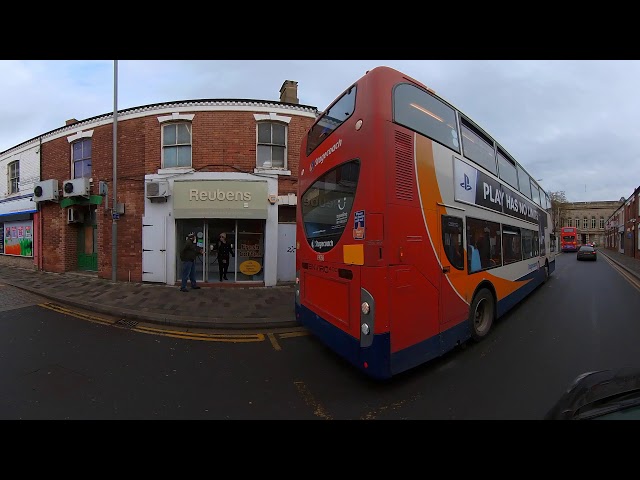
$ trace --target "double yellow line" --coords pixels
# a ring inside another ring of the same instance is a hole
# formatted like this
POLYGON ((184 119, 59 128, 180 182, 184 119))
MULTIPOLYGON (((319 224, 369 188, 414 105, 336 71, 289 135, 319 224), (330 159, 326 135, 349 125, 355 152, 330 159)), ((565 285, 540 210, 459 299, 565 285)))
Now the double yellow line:
POLYGON ((633 286, 636 290, 640 291, 640 282, 637 278, 630 274, 624 269, 615 262, 609 258, 604 254, 602 254, 601 257, 604 257, 611 266, 633 286))
POLYGON ((120 326, 118 323, 108 319, 70 309, 53 303, 42 303, 38 306, 63 314, 68 315, 95 323, 130 330, 141 333, 166 336, 168 337, 193 340, 236 343, 260 342, 265 341, 266 336, 262 333, 242 334, 214 333, 205 333, 187 332, 157 328, 141 325, 137 325, 133 327, 120 326))

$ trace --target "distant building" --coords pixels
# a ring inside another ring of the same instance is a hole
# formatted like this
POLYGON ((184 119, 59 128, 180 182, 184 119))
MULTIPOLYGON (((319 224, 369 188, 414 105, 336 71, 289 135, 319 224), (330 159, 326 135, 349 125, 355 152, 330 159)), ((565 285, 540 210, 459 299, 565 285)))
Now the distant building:
POLYGON ((638 225, 640 222, 640 185, 634 191, 627 199, 621 198, 619 206, 607 220, 605 227, 606 229, 606 248, 620 252, 631 257, 640 259, 640 232, 638 225))
POLYGON ((600 246, 605 245, 606 231, 605 227, 607 221, 611 216, 621 205, 621 200, 616 201, 571 202, 569 202, 563 205, 561 216, 561 225, 565 227, 577 227, 579 232, 579 240, 581 244, 593 242, 600 246))

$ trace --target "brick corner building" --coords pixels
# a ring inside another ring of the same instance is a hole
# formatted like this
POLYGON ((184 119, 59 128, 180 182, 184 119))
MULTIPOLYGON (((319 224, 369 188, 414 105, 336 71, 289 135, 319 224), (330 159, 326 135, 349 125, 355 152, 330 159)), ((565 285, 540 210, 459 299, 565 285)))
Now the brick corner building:
POLYGON ((52 272, 87 271, 104 278, 113 278, 113 234, 116 221, 116 280, 173 284, 180 280, 179 249, 187 234, 193 231, 205 252, 197 263, 198 280, 204 283, 218 283, 217 240, 220 233, 226 233, 236 252, 228 272, 229 282, 270 286, 295 280, 295 221, 298 160, 301 139, 318 115, 317 108, 298 104, 297 82, 286 80, 281 87, 279 101, 224 99, 200 100, 161 103, 120 110, 114 123, 113 112, 84 120, 68 119, 65 125, 0 153, 0 171, 5 171, 8 179, 5 192, 0 188, 0 223, 2 230, 0 261, 52 272), (115 154, 117 170, 114 207, 114 129, 117 140, 115 154))

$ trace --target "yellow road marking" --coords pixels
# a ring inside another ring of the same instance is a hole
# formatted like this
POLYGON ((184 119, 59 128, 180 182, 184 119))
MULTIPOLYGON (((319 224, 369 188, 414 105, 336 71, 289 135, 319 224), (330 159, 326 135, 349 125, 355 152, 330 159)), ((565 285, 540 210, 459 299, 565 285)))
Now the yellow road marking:
POLYGON ((333 420, 332 416, 327 412, 321 404, 317 401, 315 399, 306 386, 302 381, 293 382, 303 398, 306 404, 312 408, 314 415, 327 420, 333 420))
POLYGON ((625 271, 622 267, 618 266, 615 262, 604 255, 604 254, 600 257, 604 257, 610 265, 630 283, 636 290, 640 291, 640 284, 637 279, 625 271))
POLYGON ((274 334, 272 333, 268 333, 267 335, 273 347, 276 351, 280 351, 282 349, 281 348, 274 334))
MULTIPOLYGON (((60 313, 92 322, 133 331, 140 333, 145 333, 151 335, 162 335, 166 337, 179 338, 189 340, 198 340, 209 342, 243 343, 258 342, 264 342, 268 335, 274 349, 282 350, 274 334, 254 333, 208 333, 188 332, 163 328, 150 327, 145 325, 138 325, 134 327, 128 327, 120 325, 116 322, 70 309, 54 303, 40 303, 38 306, 60 313)), ((300 336, 301 332, 292 332, 292 336, 300 336)))
POLYGON ((141 325, 129 329, 142 333, 163 335, 176 337, 177 338, 186 338, 196 340, 213 341, 237 343, 256 342, 261 342, 265 340, 265 335, 260 333, 252 334, 238 334, 216 333, 208 333, 186 332, 177 331, 155 328, 141 325))
POLYGON ((281 338, 291 338, 310 335, 311 334, 307 331, 297 331, 293 332, 288 332, 279 334, 280 339, 281 338))
POLYGON ((113 321, 108 321, 102 318, 97 317, 79 312, 67 309, 58 305, 50 303, 42 303, 37 305, 59 313, 70 315, 79 318, 84 319, 94 323, 99 323, 105 325, 113 325, 113 321))
POLYGON ((367 413, 360 417, 361 420, 373 420, 379 415, 384 412, 389 411, 397 410, 403 406, 408 402, 414 401, 421 396, 417 394, 410 398, 410 399, 398 401, 386 406, 382 406, 367 413))

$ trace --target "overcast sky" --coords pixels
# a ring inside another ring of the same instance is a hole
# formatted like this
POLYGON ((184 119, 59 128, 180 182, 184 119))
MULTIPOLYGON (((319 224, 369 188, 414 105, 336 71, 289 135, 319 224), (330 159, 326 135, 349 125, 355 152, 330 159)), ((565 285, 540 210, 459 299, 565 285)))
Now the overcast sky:
MULTIPOLYGON (((204 60, 200 61, 120 60, 118 64, 117 107, 121 109, 168 101, 224 98, 278 100, 283 80, 297 80, 299 102, 322 110, 351 83, 375 66, 384 65, 396 68, 424 83, 461 110, 489 133, 536 178, 547 192, 564 190, 568 201, 616 200, 631 195, 640 182, 640 95, 638 91, 640 61, 431 60, 204 60)), ((71 117, 80 120, 112 112, 114 108, 114 61, 49 60, 39 61, 1 60, 0 65, 0 152, 61 126, 71 117)))

